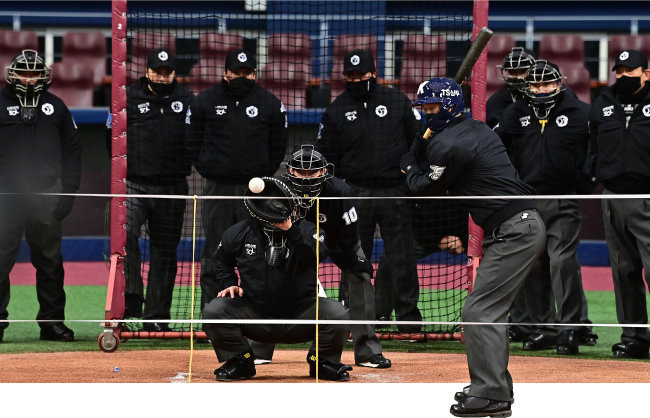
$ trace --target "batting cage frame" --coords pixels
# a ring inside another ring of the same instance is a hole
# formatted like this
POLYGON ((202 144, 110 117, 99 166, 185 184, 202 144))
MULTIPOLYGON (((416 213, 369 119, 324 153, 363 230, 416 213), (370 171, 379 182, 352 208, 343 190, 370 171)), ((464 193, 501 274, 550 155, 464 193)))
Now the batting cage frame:
MULTIPOLYGON (((129 339, 187 339, 191 338, 206 339, 205 333, 192 327, 188 330, 159 332, 138 330, 129 326, 129 321, 125 321, 125 261, 127 254, 127 116, 127 85, 133 81, 130 65, 128 25, 128 0, 112 0, 112 57, 111 116, 112 120, 111 143, 111 187, 110 220, 110 267, 103 330, 98 339, 98 346, 102 351, 112 352, 118 349, 120 342, 129 339)), ((485 122, 486 111, 485 107, 487 79, 487 53, 484 49, 476 62, 469 82, 464 81, 464 89, 471 92, 471 117, 485 122)), ((473 285, 474 276, 482 255, 481 245, 484 231, 469 219, 467 248, 462 283, 463 291, 470 292, 473 285)), ((439 332, 400 333, 396 329, 389 332, 377 332, 379 339, 416 340, 463 340, 462 328, 456 325, 451 331, 439 332)), ((468 29, 468 46, 459 56, 466 54, 470 43, 488 23, 489 0, 475 0, 469 3, 471 11, 471 25, 468 29)), ((317 117, 322 113, 322 109, 304 109, 296 114, 289 114, 288 123, 307 119, 318 125, 317 117)), ((432 23, 433 17, 429 18, 418 15, 422 33, 434 34, 436 29, 432 23)), ((224 30, 225 18, 218 16, 211 16, 219 30, 224 30)), ((316 83, 310 78, 309 87, 331 87, 327 82, 320 81, 316 83)), ((192 251, 192 281, 194 278, 195 250, 193 246, 192 251)), ((192 203, 191 193, 185 198, 196 207, 196 197, 192 203)), ((261 19, 260 13, 251 13, 250 18, 261 19)), ((295 14, 285 19, 296 19, 295 14)), ((278 19, 284 19, 283 15, 279 15, 278 19)))

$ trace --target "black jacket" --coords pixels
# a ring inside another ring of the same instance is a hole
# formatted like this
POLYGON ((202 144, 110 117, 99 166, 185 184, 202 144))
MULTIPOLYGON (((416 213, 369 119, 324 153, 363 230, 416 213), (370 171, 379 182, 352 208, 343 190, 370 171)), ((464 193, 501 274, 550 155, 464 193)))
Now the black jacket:
POLYGON ((285 154, 288 138, 287 110, 277 97, 256 84, 245 98, 237 102, 224 92, 223 87, 220 83, 198 94, 190 107, 187 120, 186 143, 193 163, 202 176, 211 180, 234 184, 245 184, 254 176, 272 176, 279 167, 285 154))
POLYGON ((149 91, 145 77, 142 77, 135 83, 127 87, 127 180, 147 184, 163 184, 176 181, 184 181, 191 171, 190 161, 185 149, 184 135, 185 131, 185 117, 193 95, 187 88, 177 83, 172 94, 167 97, 156 96, 149 91))
POLYGON ((411 108, 411 102, 404 94, 395 89, 377 85, 370 99, 365 103, 356 100, 345 90, 326 110, 323 116, 316 147, 336 168, 337 176, 354 184, 366 187, 393 187, 405 183, 399 165, 401 156, 409 150, 413 138, 424 126, 419 114, 411 108))
POLYGON ((595 169, 593 173, 597 181, 603 182, 606 188, 616 193, 650 193, 650 88, 647 94, 635 108, 628 123, 622 106, 615 96, 614 87, 605 90, 592 104, 590 116, 591 140, 591 152, 595 158, 595 169))
POLYGON ((512 95, 507 87, 503 87, 494 93, 486 102, 486 123, 490 128, 494 128, 500 121, 506 109, 513 104, 512 95))
MULTIPOLYGON (((416 165, 407 172, 407 182, 413 192, 420 195, 443 195, 447 194, 459 196, 522 196, 534 194, 533 189, 521 180, 507 155, 504 145, 496 134, 485 123, 461 116, 429 140, 426 150, 427 160, 424 165, 416 165)), ((467 207, 474 221, 488 233, 520 210, 536 208, 534 201, 530 199, 495 199, 470 199, 459 202, 467 207)))
MULTIPOLYGON (((268 241, 259 221, 249 218, 230 227, 223 233, 221 241, 213 261, 217 277, 224 285, 224 289, 238 284, 244 291, 243 297, 248 299, 265 315, 272 318, 291 318, 297 312, 307 307, 315 301, 316 289, 316 228, 314 224, 299 218, 285 234, 287 241, 288 255, 283 266, 271 267, 265 262, 265 247, 268 241), (235 270, 237 266, 241 280, 240 284, 235 270)), ((322 260, 327 250, 326 246, 320 241, 319 253, 322 260)), ((322 241, 323 232, 319 235, 322 241)))
POLYGON ((511 160, 522 180, 534 187, 538 194, 556 194, 591 193, 591 187, 586 187, 590 182, 580 173, 585 160, 589 139, 589 105, 580 101, 573 95, 562 92, 558 101, 551 111, 543 129, 540 122, 526 100, 520 100, 508 107, 495 130, 504 143, 511 160))
POLYGON ((23 192, 37 192, 55 184, 58 178, 62 180, 63 192, 69 193, 76 192, 80 185, 81 167, 81 148, 76 125, 69 110, 60 98, 46 91, 42 93, 36 108, 36 117, 33 125, 22 121, 19 101, 10 85, 0 91, 0 191, 23 192))

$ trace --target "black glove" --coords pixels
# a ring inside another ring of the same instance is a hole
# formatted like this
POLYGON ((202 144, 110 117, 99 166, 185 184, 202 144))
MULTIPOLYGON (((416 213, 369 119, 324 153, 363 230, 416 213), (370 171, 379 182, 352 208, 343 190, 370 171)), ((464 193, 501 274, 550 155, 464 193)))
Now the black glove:
POLYGON ((368 274, 372 279, 374 270, 372 263, 364 258, 356 257, 356 259, 350 263, 349 268, 350 272, 354 274, 368 274))
POLYGON ((262 177, 265 187, 260 193, 254 193, 247 189, 245 201, 244 202, 247 209, 253 217, 264 222, 271 223, 280 223, 285 221, 292 216, 296 208, 296 201, 295 196, 288 187, 281 180, 271 177, 262 177), (250 199, 251 196, 267 197, 267 199, 250 199), (292 198, 290 199, 282 199, 284 198, 292 198))
POLYGON ((423 160, 426 156, 426 149, 429 139, 424 138, 425 131, 421 131, 415 137, 411 146, 410 152, 419 160, 423 160))
POLYGON ((74 196, 59 196, 59 201, 56 208, 55 213, 55 217, 59 222, 69 215, 72 209, 74 202, 74 196))
POLYGON ((408 174, 409 170, 414 169, 412 168, 418 167, 418 161, 414 154, 412 152, 408 152, 401 157, 400 166, 401 171, 405 174, 408 174))

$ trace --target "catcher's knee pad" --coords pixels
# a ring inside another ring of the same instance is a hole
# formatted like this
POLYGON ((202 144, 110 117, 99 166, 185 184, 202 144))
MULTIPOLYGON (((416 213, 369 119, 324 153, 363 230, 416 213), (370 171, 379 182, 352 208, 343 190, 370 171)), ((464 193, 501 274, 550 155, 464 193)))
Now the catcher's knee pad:
MULTIPOLYGON (((320 359, 318 363, 318 372, 319 378, 332 381, 349 381, 350 377, 348 371, 354 370, 351 366, 341 363, 335 364, 326 360, 320 359)), ((307 357, 307 361, 309 365, 309 373, 310 377, 316 377, 316 357, 314 354, 308 353, 307 357)))

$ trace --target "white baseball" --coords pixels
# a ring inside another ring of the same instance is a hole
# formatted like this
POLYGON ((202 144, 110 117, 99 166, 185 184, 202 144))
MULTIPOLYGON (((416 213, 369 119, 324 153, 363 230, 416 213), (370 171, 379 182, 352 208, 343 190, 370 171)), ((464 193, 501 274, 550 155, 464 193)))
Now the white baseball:
POLYGON ((249 182, 249 187, 250 191, 257 194, 257 193, 261 193, 264 189, 265 185, 263 179, 259 177, 253 177, 249 182))

